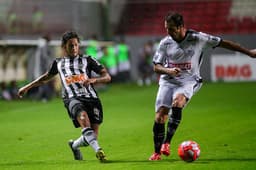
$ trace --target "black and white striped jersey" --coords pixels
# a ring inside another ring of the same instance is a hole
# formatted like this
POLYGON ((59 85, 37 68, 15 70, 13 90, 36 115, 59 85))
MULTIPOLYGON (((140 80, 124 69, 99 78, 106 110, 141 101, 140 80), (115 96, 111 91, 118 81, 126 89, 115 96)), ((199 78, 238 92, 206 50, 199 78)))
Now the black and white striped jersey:
POLYGON ((99 74, 103 68, 103 67, 98 61, 94 59, 89 56, 83 55, 79 55, 75 57, 68 57, 56 58, 53 62, 50 69, 49 69, 48 73, 54 75, 59 74, 62 84, 62 97, 65 99, 74 97, 97 98, 98 98, 97 93, 94 88, 92 84, 88 85, 89 86, 84 86, 83 83, 86 78, 91 78, 92 74, 92 72, 99 74))

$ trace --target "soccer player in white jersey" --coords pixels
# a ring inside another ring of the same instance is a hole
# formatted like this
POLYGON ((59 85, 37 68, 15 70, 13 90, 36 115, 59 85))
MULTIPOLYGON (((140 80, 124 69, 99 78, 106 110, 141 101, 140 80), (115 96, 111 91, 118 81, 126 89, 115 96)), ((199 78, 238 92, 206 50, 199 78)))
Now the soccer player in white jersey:
POLYGON ((94 59, 89 56, 79 54, 79 45, 80 39, 76 32, 70 31, 64 33, 62 37, 62 43, 61 45, 64 52, 64 56, 54 60, 50 69, 45 73, 35 80, 31 82, 23 87, 19 89, 18 94, 21 97, 30 89, 34 87, 39 86, 45 83, 51 79, 57 74, 59 74, 62 84, 62 98, 69 115, 72 120, 75 127, 82 127, 82 135, 78 139, 69 141, 69 145, 73 153, 75 160, 82 160, 83 158, 81 153, 79 147, 89 145, 94 149, 96 153, 96 157, 102 162, 106 161, 106 156, 99 144, 97 138, 99 131, 99 127, 103 120, 103 112, 101 102, 92 84, 101 83, 106 83, 111 81, 111 77, 105 68, 94 59), (91 77, 92 70, 100 75, 99 77, 91 77))
POLYGON ((250 50, 247 49, 234 42, 222 39, 218 37, 187 29, 184 26, 183 16, 181 14, 174 12, 169 12, 165 18, 165 28, 168 35, 162 39, 153 57, 154 71, 160 75, 159 86, 155 104, 155 116, 153 128, 154 153, 150 156, 149 160, 161 160, 161 154, 168 156, 170 155, 170 142, 182 118, 182 110, 186 104, 197 91, 198 91, 202 84, 202 79, 200 75, 200 68, 204 51, 210 48, 220 47, 240 52, 254 58, 256 57, 256 51, 250 50), (165 133, 165 123, 168 120, 167 129, 165 133), (168 119, 168 113, 171 111, 172 113, 168 119))

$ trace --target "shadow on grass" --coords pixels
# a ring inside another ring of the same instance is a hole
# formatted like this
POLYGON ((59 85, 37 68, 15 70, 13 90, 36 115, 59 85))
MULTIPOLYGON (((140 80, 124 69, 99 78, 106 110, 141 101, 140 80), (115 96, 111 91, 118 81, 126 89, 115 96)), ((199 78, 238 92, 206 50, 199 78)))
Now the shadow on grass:
MULTIPOLYGON (((0 168, 6 166, 18 166, 43 165, 70 165, 75 164, 73 165, 80 164, 98 162, 98 160, 92 161, 93 160, 74 161, 75 160, 67 161, 55 161, 51 160, 47 161, 32 161, 26 160, 28 161, 21 161, 5 163, 0 163, 0 168)), ((172 163, 179 162, 182 160, 178 159, 163 159, 159 161, 150 161, 145 159, 141 160, 133 160, 129 159, 125 160, 119 159, 121 160, 108 160, 108 161, 101 164, 143 164, 147 163, 152 164, 158 164, 171 162, 172 163)), ((214 159, 209 158, 205 159, 201 158, 194 162, 191 163, 196 164, 210 164, 214 162, 256 162, 256 158, 212 158, 214 159)))
MULTIPOLYGON (((191 163, 202 164, 206 164, 214 162, 256 162, 256 158, 216 158, 212 159, 211 158, 207 159, 199 159, 196 161, 195 161, 191 163)), ((183 161, 179 159, 162 159, 164 160, 157 161, 141 160, 110 160, 106 163, 158 163, 169 162, 173 163, 183 161)))
POLYGON ((198 160, 194 162, 196 163, 204 163, 219 162, 256 162, 256 158, 211 158, 205 159, 201 158, 203 159, 198 159, 198 160))
POLYGON ((150 161, 146 159, 140 160, 132 160, 126 159, 128 160, 123 160, 119 159, 121 160, 109 160, 105 163, 114 163, 112 164, 117 163, 127 163, 132 164, 132 163, 136 164, 141 163, 156 163, 171 162, 176 162, 180 160, 169 159, 171 160, 165 159, 163 159, 159 161, 150 161))
MULTIPOLYGON (((30 160, 32 161, 27 160, 25 161, 20 161, 4 163, 0 163, 0 167, 3 166, 20 166, 41 165, 59 165, 59 164, 63 165, 82 164, 87 163, 91 163, 100 162, 97 160, 87 160, 77 161, 73 160, 69 161, 51 161, 53 160, 45 161, 36 161, 30 160)), ((155 161, 151 161, 144 159, 146 160, 123 160, 119 159, 121 160, 108 160, 101 164, 132 164, 149 163, 174 162, 178 160, 167 160, 155 161)))
POLYGON ((25 161, 10 162, 6 163, 0 163, 0 167, 3 166, 17 166, 32 165, 59 165, 57 164, 65 165, 69 165, 73 164, 82 163, 86 161, 56 161, 58 160, 54 161, 50 161, 52 160, 46 161, 38 161, 30 160, 32 161, 27 160, 25 161))

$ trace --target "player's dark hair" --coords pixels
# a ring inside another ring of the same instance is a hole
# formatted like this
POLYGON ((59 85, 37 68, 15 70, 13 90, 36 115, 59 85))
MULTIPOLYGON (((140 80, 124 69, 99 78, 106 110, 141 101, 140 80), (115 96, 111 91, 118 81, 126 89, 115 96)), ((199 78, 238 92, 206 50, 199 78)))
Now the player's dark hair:
POLYGON ((165 21, 168 23, 172 21, 177 27, 182 26, 184 26, 184 22, 183 17, 182 15, 176 12, 171 11, 169 12, 168 12, 165 18, 165 21))
POLYGON ((69 40, 73 38, 76 38, 80 44, 80 39, 77 33, 73 31, 68 31, 66 32, 62 35, 61 46, 64 46, 67 42, 69 40))

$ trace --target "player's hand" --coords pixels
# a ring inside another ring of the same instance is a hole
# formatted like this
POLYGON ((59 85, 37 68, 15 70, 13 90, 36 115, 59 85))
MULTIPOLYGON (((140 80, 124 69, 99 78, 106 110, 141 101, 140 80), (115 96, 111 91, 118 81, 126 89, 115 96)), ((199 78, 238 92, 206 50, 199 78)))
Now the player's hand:
POLYGON ((178 76, 181 71, 181 69, 176 67, 174 68, 169 68, 168 71, 168 75, 174 76, 178 76))
POLYGON ((251 50, 249 51, 253 54, 249 55, 251 56, 249 57, 256 58, 256 49, 251 50))
POLYGON ((27 93, 28 89, 25 87, 23 87, 18 90, 18 94, 17 94, 19 98, 21 98, 27 93))
POLYGON ((83 85, 88 86, 89 84, 93 84, 96 83, 96 78, 88 78, 90 79, 86 79, 83 83, 83 85))

